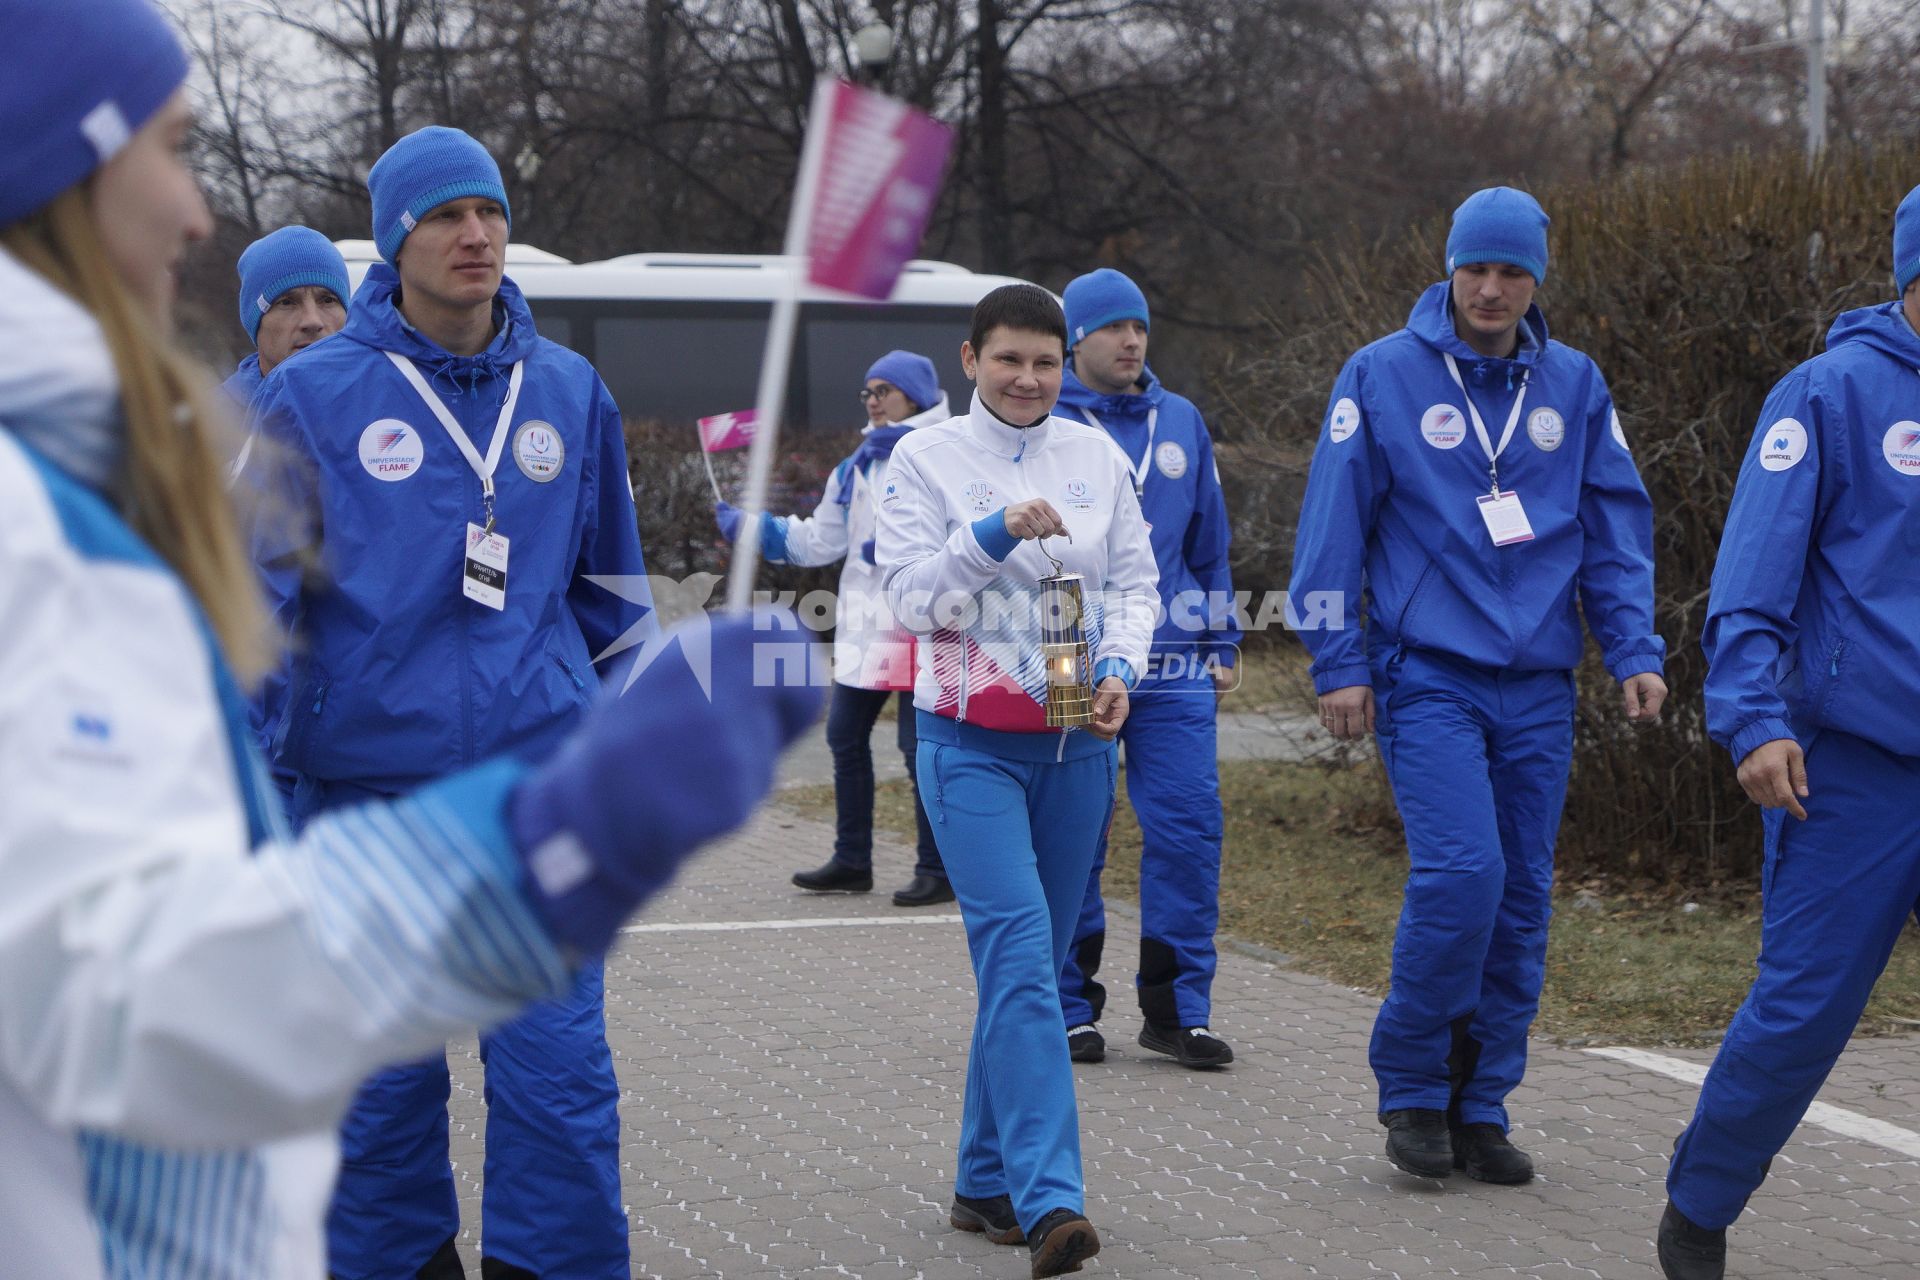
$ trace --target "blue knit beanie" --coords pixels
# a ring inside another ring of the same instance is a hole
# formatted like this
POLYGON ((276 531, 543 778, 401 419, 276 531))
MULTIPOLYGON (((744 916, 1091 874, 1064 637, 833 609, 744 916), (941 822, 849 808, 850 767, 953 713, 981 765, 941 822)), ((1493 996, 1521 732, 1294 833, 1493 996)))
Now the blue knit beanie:
POLYGON ((1894 272, 1900 294, 1904 294, 1913 280, 1920 277, 1920 187, 1916 187, 1900 202, 1895 217, 1893 250, 1894 272))
POLYGON ((288 291, 301 286, 317 286, 331 289, 344 305, 350 297, 347 269, 342 255, 324 235, 303 226, 290 226, 277 230, 251 244, 238 260, 240 321, 251 339, 257 343, 260 323, 273 304, 288 291))
POLYGON ((482 145, 462 130, 430 125, 399 139, 377 160, 369 174, 368 185, 373 207, 373 234, 380 254, 392 265, 405 239, 428 211, 453 200, 469 197, 488 197, 499 202, 511 226, 511 212, 498 165, 482 145))
POLYGON ((104 164, 149 120, 187 78, 188 61, 169 24, 148 0, 0 0, 0 139, 0 227, 12 224, 39 210, 104 164))
POLYGON ((1150 327, 1148 307, 1143 293, 1133 281, 1121 272, 1108 268, 1102 268, 1078 277, 1065 286, 1064 297, 1070 349, 1089 333, 1120 320, 1135 319, 1150 327))
POLYGON ((1547 231, 1550 220, 1535 198, 1524 192, 1505 186, 1484 189, 1471 195, 1456 209, 1446 247, 1446 267, 1449 274, 1463 266, 1482 263, 1510 264, 1528 270, 1537 283, 1544 282, 1548 258, 1547 231))
POLYGON ((919 411, 923 412, 937 405, 941 395, 938 373, 932 361, 923 356, 903 350, 893 350, 876 360, 866 373, 866 380, 882 379, 903 392, 919 411))

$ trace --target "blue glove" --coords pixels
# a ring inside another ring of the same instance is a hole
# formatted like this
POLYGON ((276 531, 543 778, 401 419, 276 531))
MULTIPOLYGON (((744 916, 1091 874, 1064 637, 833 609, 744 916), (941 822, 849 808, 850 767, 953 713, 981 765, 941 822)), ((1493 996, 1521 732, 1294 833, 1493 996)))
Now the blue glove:
POLYGON ((859 552, 861 558, 868 564, 872 565, 877 564, 875 556, 876 548, 876 539, 867 539, 861 545, 859 552))
POLYGON ((715 503, 715 518, 721 535, 730 543, 736 541, 744 512, 721 499, 715 503))
MULTIPOLYGON (((526 869, 526 889, 557 939, 589 955, 605 951, 628 916, 668 882, 697 848, 741 825, 772 786, 777 758, 819 715, 825 691, 816 685, 755 680, 755 644, 787 646, 807 642, 796 618, 784 611, 762 610, 753 618, 702 613, 674 628, 639 656, 644 667, 624 695, 610 691, 552 757, 525 776, 507 803, 507 828, 526 869), (704 648, 711 654, 710 697, 696 676, 704 648)), ((764 664, 777 674, 812 664, 764 664)))

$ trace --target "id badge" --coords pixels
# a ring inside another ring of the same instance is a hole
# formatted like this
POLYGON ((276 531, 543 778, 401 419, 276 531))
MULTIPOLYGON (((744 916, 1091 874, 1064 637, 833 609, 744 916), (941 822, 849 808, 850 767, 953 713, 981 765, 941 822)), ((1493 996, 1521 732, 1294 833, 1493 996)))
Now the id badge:
POLYGON ((1481 515, 1496 548, 1530 540, 1535 536, 1517 492, 1503 491, 1496 494, 1482 494, 1477 501, 1481 515))
POLYGON ((462 589, 466 597, 495 610, 504 610, 509 550, 509 539, 498 533, 487 533, 480 525, 468 523, 462 589))

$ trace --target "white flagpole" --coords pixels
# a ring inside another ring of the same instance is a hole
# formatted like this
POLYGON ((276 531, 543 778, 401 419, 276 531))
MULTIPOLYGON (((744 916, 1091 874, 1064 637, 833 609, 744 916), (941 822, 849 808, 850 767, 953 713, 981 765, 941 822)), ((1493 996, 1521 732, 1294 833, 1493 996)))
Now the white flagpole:
POLYGON ((807 254, 811 216, 830 126, 829 109, 836 82, 823 76, 816 82, 784 248, 788 273, 773 307, 756 397, 756 431, 750 447, 742 521, 729 572, 727 607, 730 612, 746 612, 750 607, 759 559, 761 521, 786 393, 800 301, 801 282, 808 270, 807 254))
POLYGON ((711 456, 706 447, 704 436, 701 437, 700 450, 716 501, 721 502, 725 501, 718 484, 714 469, 711 460, 711 456))

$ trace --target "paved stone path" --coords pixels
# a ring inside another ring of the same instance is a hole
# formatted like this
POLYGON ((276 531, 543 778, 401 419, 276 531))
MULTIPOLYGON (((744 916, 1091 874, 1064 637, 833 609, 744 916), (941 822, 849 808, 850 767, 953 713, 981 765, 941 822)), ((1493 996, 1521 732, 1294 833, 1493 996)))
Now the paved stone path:
MULTIPOLYGON (((974 992, 962 933, 950 906, 909 913, 881 895, 811 897, 788 887, 789 872, 824 860, 832 832, 774 808, 705 860, 624 939, 608 968, 610 1034, 624 1087, 624 1157, 635 1276, 740 1280, 813 1277, 1025 1278, 1025 1250, 992 1246, 945 1224, 974 992), (725 922, 780 922, 790 927, 698 930, 725 922)), ((1535 1155, 1543 1175, 1529 1187, 1499 1190, 1458 1177, 1441 1184, 1399 1176, 1382 1160, 1365 1053, 1374 1000, 1242 952, 1225 953, 1215 989, 1216 1028, 1231 1039, 1241 1060, 1223 1073, 1192 1074, 1130 1043, 1138 1022, 1120 999, 1105 1026, 1114 1049, 1105 1065, 1077 1067, 1090 1214, 1106 1245, 1088 1277, 1622 1277, 1656 1276, 1649 1240, 1661 1208, 1666 1152, 1692 1109, 1694 1086, 1577 1049, 1536 1044, 1528 1082, 1513 1100, 1517 1140, 1535 1155)), ((1734 1275, 1759 1280, 1817 1277, 1887 1280, 1920 1276, 1920 1159, 1804 1125, 1734 1236, 1734 1275)), ((1861 1042, 1843 1062, 1824 1100, 1887 1124, 1914 1127, 1918 1039, 1861 1042)), ((462 1180, 468 1262, 476 1261, 481 1075, 471 1047, 456 1047, 455 1154, 462 1180)), ((887 843, 877 857, 882 886, 906 878, 911 853, 887 843)))

